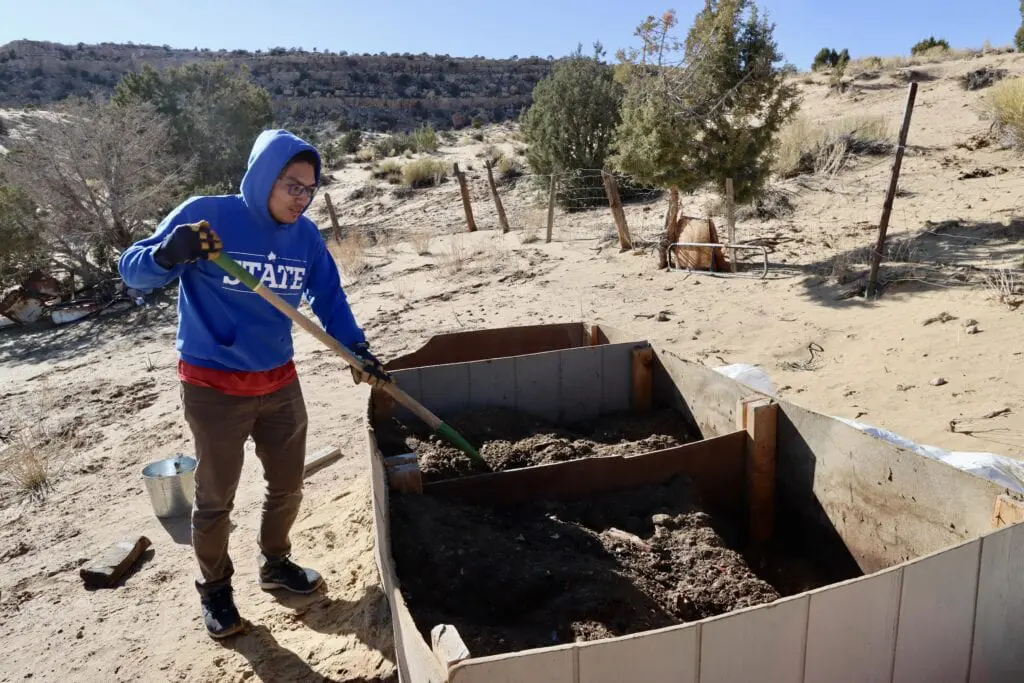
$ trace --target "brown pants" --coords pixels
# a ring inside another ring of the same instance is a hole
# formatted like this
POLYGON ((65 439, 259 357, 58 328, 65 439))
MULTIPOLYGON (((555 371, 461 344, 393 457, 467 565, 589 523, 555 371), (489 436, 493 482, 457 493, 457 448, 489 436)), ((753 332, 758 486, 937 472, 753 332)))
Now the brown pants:
POLYGON ((203 593, 228 585, 234 572, 228 550, 230 515, 244 460, 244 444, 251 435, 264 471, 266 485, 258 542, 261 552, 268 557, 279 557, 291 551, 289 532, 296 518, 302 497, 303 475, 308 420, 300 384, 298 379, 269 395, 258 397, 240 397, 227 395, 212 389, 181 383, 181 393, 184 415, 192 431, 198 464, 195 474, 195 494, 192 515, 192 543, 202 577, 196 581, 197 590, 203 593))

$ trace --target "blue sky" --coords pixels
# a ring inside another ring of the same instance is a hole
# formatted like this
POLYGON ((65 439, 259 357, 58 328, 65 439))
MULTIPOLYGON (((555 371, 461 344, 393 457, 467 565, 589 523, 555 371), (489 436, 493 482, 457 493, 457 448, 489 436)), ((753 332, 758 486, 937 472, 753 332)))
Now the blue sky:
MULTIPOLYGON (((22 38, 69 43, 112 41, 191 47, 258 49, 276 46, 371 52, 423 52, 467 56, 507 57, 514 55, 564 56, 581 42, 586 46, 601 39, 612 58, 616 49, 634 44, 632 31, 645 16, 676 8, 682 27, 688 26, 704 0, 653 2, 645 0, 446 0, 434 3, 423 0, 325 0, 309 2, 282 0, 179 0, 156 3, 145 0, 0 0, 0 44, 22 38)), ((777 25, 776 37, 787 60, 805 69, 819 47, 849 48, 853 56, 908 54, 911 44, 931 34, 948 39, 954 47, 980 47, 986 39, 994 45, 1009 44, 1020 21, 1018 0, 757 0, 777 25)))

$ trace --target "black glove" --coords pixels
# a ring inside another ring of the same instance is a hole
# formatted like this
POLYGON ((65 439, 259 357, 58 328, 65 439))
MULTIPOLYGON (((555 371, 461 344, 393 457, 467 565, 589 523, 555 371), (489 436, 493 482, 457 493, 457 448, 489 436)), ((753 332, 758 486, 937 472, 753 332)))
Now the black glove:
POLYGON ((369 343, 364 341, 353 345, 351 349, 363 362, 362 368, 350 366, 355 385, 364 382, 374 385, 392 382, 393 378, 384 369, 382 364, 369 350, 369 343))
POLYGON ((153 256, 157 264, 166 269, 170 269, 175 266, 196 261, 200 259, 212 259, 217 257, 223 246, 219 236, 211 229, 207 221, 203 220, 197 223, 176 225, 173 229, 154 251, 153 256))

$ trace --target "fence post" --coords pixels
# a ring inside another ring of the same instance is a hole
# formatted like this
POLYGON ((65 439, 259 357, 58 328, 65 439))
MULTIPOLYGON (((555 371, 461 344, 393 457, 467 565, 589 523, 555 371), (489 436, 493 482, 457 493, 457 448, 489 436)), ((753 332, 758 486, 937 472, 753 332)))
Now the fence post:
POLYGON ((464 173, 460 170, 457 162, 453 164, 453 170, 459 184, 469 232, 473 232, 477 230, 472 211, 470 197, 464 173))
POLYGON ((488 158, 485 163, 488 181, 493 198, 495 203, 498 216, 499 224, 503 233, 509 232, 509 227, 505 211, 494 180, 491 161, 488 158))
POLYGON ((918 85, 916 81, 910 83, 903 121, 901 128, 889 185, 880 222, 877 243, 871 257, 871 265, 864 298, 870 299, 875 293, 880 262, 884 252, 887 230, 896 191, 912 115, 918 85))
POLYGON ((624 212, 622 206, 615 179, 609 172, 602 171, 602 177, 609 203, 616 225, 619 237, 621 251, 632 250, 632 245, 624 212))
POLYGON ((550 184, 548 208, 546 231, 546 242, 550 243, 552 239, 553 226, 554 220, 554 213, 556 193, 556 177, 554 173, 552 173, 550 179, 550 184))
MULTIPOLYGON (((730 245, 736 244, 735 225, 735 201, 734 182, 732 177, 726 179, 726 201, 728 241, 730 245)), ((735 260, 736 250, 732 250, 732 256, 728 259, 730 272, 736 272, 736 265, 735 260)))
POLYGON ((324 195, 326 205, 331 223, 335 241, 340 244, 341 240, 341 231, 336 212, 332 201, 329 194, 325 192, 324 195))
POLYGON ((669 246, 677 237, 677 233, 676 226, 678 221, 679 203, 679 197, 678 186, 672 185, 670 191, 669 205, 665 219, 663 243, 659 245, 657 254, 659 270, 667 267, 668 263, 668 254, 669 246))

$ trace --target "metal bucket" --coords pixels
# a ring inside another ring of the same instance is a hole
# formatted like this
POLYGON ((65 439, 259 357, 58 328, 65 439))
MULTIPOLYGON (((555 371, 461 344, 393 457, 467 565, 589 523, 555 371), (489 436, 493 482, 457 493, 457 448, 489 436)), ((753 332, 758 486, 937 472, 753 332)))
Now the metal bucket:
POLYGON ((194 472, 197 466, 197 460, 180 454, 175 457, 151 463, 143 469, 142 476, 155 513, 157 517, 174 517, 187 515, 191 512, 194 494, 194 472))

